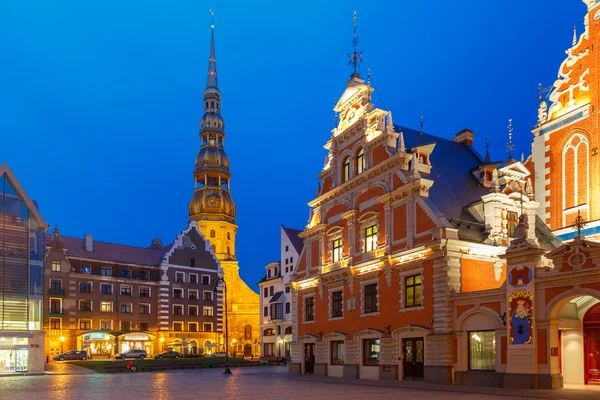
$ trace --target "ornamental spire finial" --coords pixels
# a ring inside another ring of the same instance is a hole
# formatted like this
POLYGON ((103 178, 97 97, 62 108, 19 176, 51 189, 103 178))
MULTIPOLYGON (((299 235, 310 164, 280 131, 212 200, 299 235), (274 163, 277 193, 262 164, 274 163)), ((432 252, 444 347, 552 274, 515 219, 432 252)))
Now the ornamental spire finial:
POLYGON ((489 152, 489 139, 490 138, 486 137, 485 142, 485 146, 486 152, 485 156, 484 163, 488 164, 491 163, 491 158, 489 152))
POLYGON ((512 139, 513 133, 512 118, 511 118, 507 121, 509 122, 508 129, 508 142, 506 147, 509 155, 509 159, 512 159, 513 154, 515 149, 514 146, 512 139))
POLYGON ((207 83, 207 88, 211 88, 218 89, 218 84, 216 64, 216 60, 214 42, 214 12, 212 9, 208 11, 211 13, 211 38, 209 60, 208 72, 207 83))
POLYGON ((353 37, 352 44, 353 52, 346 55, 349 59, 349 63, 348 64, 353 66, 353 72, 352 77, 359 76, 359 74, 357 70, 359 65, 362 61, 362 50, 358 51, 357 46, 359 42, 359 38, 357 32, 357 13, 354 9, 354 15, 353 22, 354 20, 353 37))

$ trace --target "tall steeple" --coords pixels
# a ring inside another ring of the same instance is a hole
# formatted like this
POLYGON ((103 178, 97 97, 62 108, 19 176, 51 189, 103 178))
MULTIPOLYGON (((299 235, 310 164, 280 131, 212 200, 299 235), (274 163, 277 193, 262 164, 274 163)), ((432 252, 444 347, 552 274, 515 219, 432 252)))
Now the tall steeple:
POLYGON ((212 24, 210 48, 207 78, 207 83, 204 93, 204 113, 200 121, 200 136, 201 148, 196 160, 194 173, 195 187, 194 195, 189 205, 189 216, 191 220, 197 221, 201 231, 210 242, 217 257, 221 260, 235 259, 235 235, 237 227, 235 223, 235 206, 230 193, 230 180, 229 161, 224 149, 224 122, 220 114, 221 96, 218 85, 214 39, 214 24, 212 24))

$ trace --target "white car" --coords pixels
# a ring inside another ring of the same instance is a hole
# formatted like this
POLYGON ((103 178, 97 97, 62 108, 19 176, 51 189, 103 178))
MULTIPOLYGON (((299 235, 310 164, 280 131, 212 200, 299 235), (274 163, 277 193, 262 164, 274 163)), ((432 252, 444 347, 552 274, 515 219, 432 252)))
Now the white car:
POLYGON ((231 356, 230 352, 229 354, 225 352, 217 352, 209 356, 212 358, 224 358, 228 356, 231 357, 231 356))
POLYGON ((142 360, 147 357, 147 352, 144 350, 128 350, 115 356, 116 359, 138 359, 142 360))

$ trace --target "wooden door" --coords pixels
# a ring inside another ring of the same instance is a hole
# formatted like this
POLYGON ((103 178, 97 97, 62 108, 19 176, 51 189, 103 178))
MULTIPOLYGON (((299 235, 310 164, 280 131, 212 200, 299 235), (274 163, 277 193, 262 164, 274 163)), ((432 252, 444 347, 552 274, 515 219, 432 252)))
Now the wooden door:
POLYGON ((305 369, 304 373, 307 374, 312 374, 314 371, 315 356, 314 355, 314 345, 313 343, 309 343, 304 345, 304 361, 305 369))
POLYGON ((424 376, 424 338, 407 338, 403 340, 403 354, 404 352, 403 371, 404 379, 413 379, 411 380, 422 379, 424 376))

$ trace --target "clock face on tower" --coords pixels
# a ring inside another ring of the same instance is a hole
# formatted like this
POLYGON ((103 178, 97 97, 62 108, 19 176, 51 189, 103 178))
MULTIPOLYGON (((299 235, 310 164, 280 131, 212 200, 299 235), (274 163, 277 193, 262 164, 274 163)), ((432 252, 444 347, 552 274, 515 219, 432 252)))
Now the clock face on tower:
POLYGON ((219 200, 216 198, 212 197, 207 200, 207 203, 208 207, 215 208, 217 208, 219 205, 219 200))

